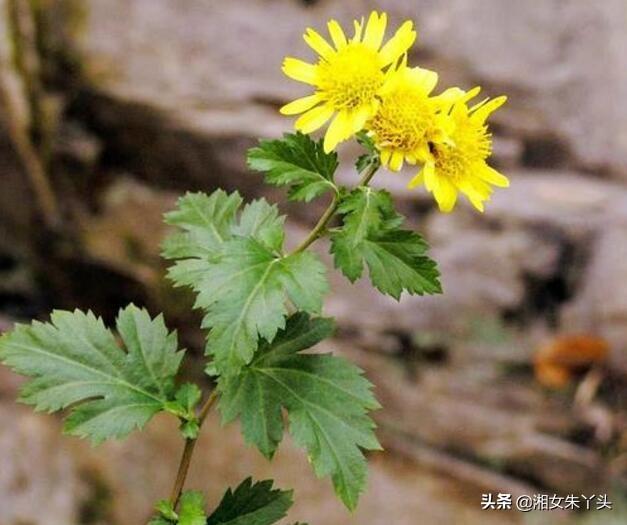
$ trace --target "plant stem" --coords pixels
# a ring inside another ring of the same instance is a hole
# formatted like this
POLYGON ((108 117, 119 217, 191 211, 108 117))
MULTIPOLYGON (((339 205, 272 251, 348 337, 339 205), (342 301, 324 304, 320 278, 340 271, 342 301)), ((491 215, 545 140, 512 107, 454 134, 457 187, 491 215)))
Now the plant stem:
MULTIPOLYGON (((197 442, 198 438, 186 438, 183 452, 180 460, 177 475, 171 493, 169 501, 175 510, 182 492, 191 463, 192 456, 197 442)), ((208 397, 199 412, 198 420, 199 432, 203 424, 211 409, 217 399, 217 389, 214 389, 208 397)))
MULTIPOLYGON (((306 249, 321 236, 325 228, 336 212, 340 201, 338 193, 336 193, 333 199, 317 223, 306 238, 289 254, 291 255, 299 253, 306 249)), ((373 163, 364 174, 356 187, 367 186, 370 181, 377 171, 379 167, 379 163, 373 163)))

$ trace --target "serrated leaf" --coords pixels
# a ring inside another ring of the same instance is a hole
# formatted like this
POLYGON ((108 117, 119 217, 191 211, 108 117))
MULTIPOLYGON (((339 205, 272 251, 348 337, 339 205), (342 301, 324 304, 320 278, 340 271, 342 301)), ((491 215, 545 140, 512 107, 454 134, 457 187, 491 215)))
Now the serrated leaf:
MULTIPOLYGON (((188 210, 177 215, 176 224, 186 232, 190 246, 186 248, 181 238, 176 242, 177 250, 166 251, 166 255, 185 254, 169 271, 169 276, 178 286, 191 286, 198 294, 196 306, 205 310, 204 327, 211 329, 207 342, 207 354, 215 356, 215 367, 218 373, 234 373, 251 360, 257 346, 259 336, 271 341, 278 329, 284 327, 288 300, 301 310, 313 313, 319 313, 327 286, 324 267, 317 257, 306 252, 286 256, 282 255, 284 237, 283 220, 275 206, 271 206, 263 199, 245 206, 238 221, 232 206, 226 205, 233 198, 223 193, 214 194, 209 198, 213 203, 202 206, 194 204, 195 209, 209 210, 202 221, 197 220, 198 214, 188 210), (210 226, 215 217, 214 209, 227 209, 228 213, 219 214, 220 228, 210 226), (181 217, 192 217, 194 224, 184 222, 181 217), (213 230, 220 230, 219 239, 213 234, 213 230), (228 222, 221 220, 228 215, 228 222)), ((192 205, 187 195, 178 205, 185 208, 192 205)), ((208 200, 195 196, 191 202, 208 200)))
POLYGON ((252 202, 246 205, 243 210, 238 224, 234 224, 232 228, 233 235, 243 237, 255 239, 270 250, 276 252, 280 252, 282 248, 284 240, 284 216, 279 216, 278 207, 269 205, 265 200, 261 199, 252 202))
POLYGON ((287 512, 292 505, 292 491, 283 491, 272 488, 273 481, 269 480, 253 483, 250 477, 239 485, 234 491, 228 489, 217 508, 208 518, 206 525, 272 525, 286 516, 287 512))
POLYGON ((153 519, 164 519, 172 521, 175 521, 179 518, 175 511, 171 502, 167 500, 163 499, 164 500, 159 500, 155 507, 155 509, 160 513, 160 517, 153 519))
POLYGON ((164 243, 163 250, 164 257, 171 259, 193 258, 204 257, 215 255, 224 240, 231 237, 231 230, 235 220, 235 216, 242 203, 242 197, 236 192, 229 195, 222 190, 217 190, 210 195, 202 193, 188 193, 179 199, 177 209, 165 214, 165 223, 180 228, 181 232, 169 236, 164 243))
POLYGON ((427 256, 428 245, 420 235, 412 231, 400 229, 403 219, 394 209, 391 197, 387 192, 370 188, 358 188, 344 198, 337 210, 343 215, 343 226, 331 234, 331 251, 336 265, 352 283, 362 276, 364 263, 368 266, 371 281, 376 288, 398 300, 403 291, 417 295, 440 293, 441 289, 436 262, 427 256))
POLYGON ((178 525, 205 525, 207 518, 205 511, 206 502, 202 493, 197 491, 186 491, 181 496, 179 507, 179 513, 178 525))
POLYGON ((147 312, 131 305, 120 311, 116 326, 125 349, 119 346, 113 333, 106 328, 101 320, 91 313, 60 311, 53 312, 50 323, 34 322, 30 325, 19 325, 11 332, 0 337, 0 359, 18 373, 33 378, 21 390, 21 400, 40 410, 51 412, 72 406, 65 424, 65 432, 82 437, 90 437, 95 444, 111 437, 123 437, 136 428, 141 428, 173 396, 174 380, 184 352, 177 352, 176 333, 168 333, 161 315, 152 320, 147 312))
POLYGON ((207 351, 215 356, 216 366, 221 373, 234 373, 251 360, 258 344, 259 337, 272 341, 278 329, 283 327, 288 313, 286 303, 288 299, 298 308, 315 314, 321 310, 323 297, 327 290, 324 266, 312 253, 303 252, 279 258, 254 239, 234 239, 226 243, 222 256, 215 261, 208 264, 205 278, 195 287, 198 294, 197 305, 206 311, 203 326, 211 329, 207 342, 207 351))
POLYGON ((361 187, 354 190, 344 197, 338 207, 338 213, 343 215, 343 226, 342 231, 351 238, 353 245, 357 245, 366 238, 383 230, 394 228, 402 224, 403 218, 395 211, 392 199, 389 193, 383 190, 375 190, 369 187, 361 187))
POLYGON ((371 280, 375 287, 380 291, 393 297, 398 300, 403 291, 417 295, 441 293, 437 264, 426 255, 426 243, 417 233, 405 230, 391 230, 375 238, 366 240, 363 244, 362 253, 368 267, 371 280))
POLYGON ((184 409, 186 414, 188 415, 193 413, 196 406, 200 401, 202 397, 202 390, 195 384, 189 383, 185 383, 180 386, 176 392, 175 397, 176 402, 184 409))
POLYGON ((366 149, 367 152, 358 157, 355 165, 358 173, 361 173, 371 166, 380 166, 380 156, 373 139, 365 132, 363 131, 356 134, 357 142, 366 149))
POLYGON ((259 146, 249 149, 247 157, 249 167, 254 170, 266 173, 266 182, 276 186, 291 186, 287 198, 294 200, 310 201, 328 191, 337 191, 333 178, 338 165, 336 152, 326 154, 323 148, 322 141, 315 142, 307 135, 299 133, 291 134, 284 134, 283 139, 271 140, 261 140, 259 146))
POLYGON ((362 371, 345 360, 328 354, 303 354, 299 353, 331 335, 334 328, 332 320, 322 318, 310 319, 307 314, 299 313, 290 318, 285 329, 279 333, 271 344, 263 343, 252 362, 236 376, 219 378, 220 408, 224 423, 230 422, 240 415, 245 440, 257 446, 266 457, 272 457, 283 435, 282 407, 287 409, 291 433, 298 444, 306 448, 316 473, 319 477, 331 475, 337 493, 348 507, 353 509, 365 484, 366 464, 361 449, 375 450, 380 448, 373 431, 375 424, 366 413, 379 407, 371 392, 371 384, 362 376, 362 371))
POLYGON ((183 437, 190 439, 196 438, 200 428, 195 409, 203 394, 197 385, 189 383, 185 383, 178 388, 173 400, 164 404, 164 409, 178 417, 181 421, 180 428, 183 437))
POLYGON ((148 525, 172 525, 173 521, 167 519, 159 516, 155 517, 154 517, 149 521, 148 525))

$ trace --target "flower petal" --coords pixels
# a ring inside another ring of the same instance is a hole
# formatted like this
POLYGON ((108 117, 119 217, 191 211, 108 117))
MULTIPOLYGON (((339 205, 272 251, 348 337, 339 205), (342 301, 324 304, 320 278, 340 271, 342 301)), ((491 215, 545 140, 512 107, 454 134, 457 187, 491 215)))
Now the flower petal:
POLYGON ((326 105, 322 105, 314 108, 303 114, 295 123, 295 128, 305 134, 313 132, 321 127, 330 119, 334 112, 334 109, 330 106, 326 105))
POLYGON ((385 66, 393 62, 409 49, 416 39, 416 33, 413 29, 413 22, 407 20, 398 30, 395 34, 383 47, 379 52, 379 56, 382 66, 385 66))
POLYGON ((392 153, 392 151, 388 149, 385 149, 380 152, 380 157, 382 165, 386 167, 389 165, 390 158, 392 153))
POLYGON ((457 196, 457 190, 454 185, 445 178, 440 178, 438 183, 434 189, 434 196, 438 204, 440 211, 447 213, 451 212, 456 204, 457 196))
POLYGON ((374 50, 378 50, 381 46, 383 40, 387 22, 387 16, 384 12, 380 15, 374 10, 370 15, 365 31, 363 43, 368 47, 374 50))
POLYGON ((364 105, 351 113, 350 117, 352 133, 357 133, 364 129, 367 121, 372 117, 375 112, 370 105, 364 105))
POLYGON ((338 113, 332 121, 328 128, 324 138, 324 151, 328 153, 334 150, 339 143, 347 139, 352 133, 352 123, 350 120, 348 113, 343 111, 338 113))
POLYGON ((308 28, 303 36, 306 43, 317 53, 323 58, 327 58, 331 55, 335 53, 335 51, 331 45, 318 33, 314 29, 308 28))
POLYGON ((415 67, 407 70, 408 74, 415 86, 423 91, 427 94, 430 94, 435 87, 438 81, 438 75, 436 72, 426 69, 418 67, 415 67))
POLYGON ((335 46, 339 50, 347 45, 347 40, 343 30, 339 24, 336 20, 330 20, 328 23, 328 27, 329 33, 335 46))
POLYGON ((303 97, 295 100, 287 104, 280 108, 280 113, 284 115, 293 115, 302 113, 310 109, 322 100, 319 94, 315 94, 309 96, 303 97))
POLYGON ((435 171, 435 163, 431 160, 427 160, 422 170, 425 186, 428 191, 433 191, 434 187, 437 185, 438 181, 435 171))
POLYGON ((497 171, 485 163, 481 168, 477 170, 478 176, 483 180, 495 186, 504 188, 509 187, 510 182, 508 178, 497 171))
POLYGON ((408 189, 412 189, 420 185, 424 184, 424 176, 423 171, 420 171, 413 177, 407 185, 408 189))
POLYGON ((483 124, 489 115, 501 106, 506 102, 507 98, 506 96, 501 96, 488 101, 482 105, 472 113, 472 119, 483 124))
POLYGON ((283 63, 282 70, 287 76, 295 80, 309 84, 315 84, 316 76, 316 66, 314 65, 292 57, 286 57, 283 63))
POLYGON ((389 169, 392 171, 399 171, 402 169, 404 160, 404 154, 399 151, 393 151, 391 157, 389 164, 389 169))
POLYGON ((355 43, 357 43, 361 42, 363 30, 364 22, 363 16, 361 20, 361 21, 354 20, 353 22, 354 26, 354 35, 351 41, 355 43))

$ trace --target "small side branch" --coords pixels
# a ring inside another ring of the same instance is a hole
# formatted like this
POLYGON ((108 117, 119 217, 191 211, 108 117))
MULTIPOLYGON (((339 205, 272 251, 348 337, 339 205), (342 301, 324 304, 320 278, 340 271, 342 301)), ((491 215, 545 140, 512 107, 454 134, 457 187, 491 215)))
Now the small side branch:
MULTIPOLYGON (((169 500, 173 508, 176 508, 180 498, 191 463, 192 456, 196 446, 197 438, 191 439, 186 439, 177 474, 171 493, 169 500)), ((209 396, 201 408, 198 415, 199 427, 200 429, 217 399, 217 391, 215 388, 209 396)))

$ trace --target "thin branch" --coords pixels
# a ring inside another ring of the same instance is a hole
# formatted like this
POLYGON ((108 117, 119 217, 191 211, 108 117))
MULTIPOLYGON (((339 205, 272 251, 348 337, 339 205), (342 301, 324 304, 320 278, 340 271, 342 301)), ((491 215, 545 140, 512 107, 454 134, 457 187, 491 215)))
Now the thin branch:
MULTIPOLYGON (((176 477, 169 500, 173 508, 176 508, 181 495, 190 466, 194 450, 198 439, 186 438, 176 477)), ((209 396, 201 408, 198 416, 199 432, 217 398, 217 389, 214 389, 209 396)))
MULTIPOLYGON (((291 255, 299 253, 305 250, 319 238, 323 233, 327 225, 335 214, 339 205, 340 200, 338 194, 336 193, 332 201, 309 234, 290 254, 291 255)), ((379 163, 373 163, 365 173, 359 182, 357 186, 367 186, 370 181, 377 171, 379 167, 379 163)))

